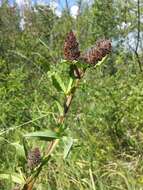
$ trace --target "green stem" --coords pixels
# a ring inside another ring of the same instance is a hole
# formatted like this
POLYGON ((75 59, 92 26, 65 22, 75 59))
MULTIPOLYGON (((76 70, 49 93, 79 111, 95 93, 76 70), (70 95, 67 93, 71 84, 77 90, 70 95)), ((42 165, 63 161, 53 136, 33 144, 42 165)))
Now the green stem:
MULTIPOLYGON (((31 177, 27 179, 25 184, 23 188, 21 189, 24 190, 32 190, 36 181, 36 179, 37 179, 39 175, 42 170, 43 166, 48 162, 50 158, 52 153, 55 149, 59 142, 59 139, 57 139, 52 141, 51 141, 48 147, 47 153, 41 164, 40 164, 38 168, 36 168, 35 174, 31 176, 31 177)), ((69 109, 73 99, 74 95, 79 83, 80 79, 83 77, 83 73, 82 72, 82 77, 80 75, 78 68, 77 69, 76 67, 75 72, 78 73, 78 77, 79 78, 75 79, 75 86, 74 88, 68 96, 67 95, 63 106, 64 108, 64 112, 63 116, 59 116, 58 122, 59 124, 63 124, 67 113, 68 113, 69 109)))

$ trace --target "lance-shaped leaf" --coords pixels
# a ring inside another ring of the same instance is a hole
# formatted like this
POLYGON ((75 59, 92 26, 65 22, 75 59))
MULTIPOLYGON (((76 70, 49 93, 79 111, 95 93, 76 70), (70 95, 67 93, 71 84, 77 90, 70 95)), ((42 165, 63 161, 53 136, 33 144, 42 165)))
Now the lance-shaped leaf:
POLYGON ((61 116, 64 114, 64 109, 62 105, 61 107, 61 104, 57 101, 55 101, 56 104, 58 109, 61 116))
POLYGON ((70 77, 67 89, 66 94, 69 94, 73 86, 73 82, 74 82, 73 78, 70 77))
POLYGON ((44 130, 46 131, 40 131, 28 133, 29 134, 24 135, 24 137, 31 138, 37 138, 41 140, 48 141, 52 141, 54 139, 59 139, 60 137, 61 136, 57 133, 53 131, 49 130, 44 130))
POLYGON ((24 184, 25 181, 23 177, 20 175, 16 173, 10 173, 6 174, 0 174, 0 180, 12 180, 12 182, 16 183, 21 185, 24 184))
POLYGON ((64 153, 63 157, 65 160, 68 156, 72 147, 74 142, 73 138, 69 137, 63 139, 64 141, 64 153))
POLYGON ((59 76, 56 72, 56 74, 52 75, 52 80, 53 84, 58 91, 63 91, 66 95, 66 89, 65 85, 60 76, 60 74, 59 76))
POLYGON ((25 159, 26 159, 25 155, 24 148, 23 146, 16 142, 15 143, 11 143, 12 146, 14 146, 19 157, 21 157, 25 159))

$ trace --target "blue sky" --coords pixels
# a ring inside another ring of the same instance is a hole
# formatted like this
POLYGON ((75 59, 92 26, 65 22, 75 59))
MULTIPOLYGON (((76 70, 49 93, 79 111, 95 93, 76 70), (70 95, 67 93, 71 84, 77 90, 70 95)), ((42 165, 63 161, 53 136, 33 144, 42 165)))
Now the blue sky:
MULTIPOLYGON (((51 2, 53 1, 49 0, 31 0, 32 4, 34 3, 38 3, 40 1, 46 4, 50 3, 51 2)), ((60 8, 64 8, 65 6, 65 0, 56 0, 54 1, 58 3, 60 8)), ((69 7, 70 7, 76 4, 76 0, 68 0, 69 7)), ((19 1, 17 0, 9 0, 9 3, 12 4, 15 2, 19 1)), ((21 1, 23 0, 19 0, 21 1)))
MULTIPOLYGON (((18 6, 22 11, 24 6, 24 5, 26 1, 28 2, 29 1, 31 2, 31 4, 45 4, 45 5, 49 4, 50 6, 54 11, 56 15, 60 17, 62 13, 62 11, 66 6, 66 0, 32 0, 30 1, 31 0, 9 0, 9 2, 11 5, 11 7, 14 3, 15 2, 16 2, 18 6)), ((76 18, 78 11, 77 0, 67 0, 68 1, 68 5, 70 9, 71 16, 74 16, 72 17, 76 18)))

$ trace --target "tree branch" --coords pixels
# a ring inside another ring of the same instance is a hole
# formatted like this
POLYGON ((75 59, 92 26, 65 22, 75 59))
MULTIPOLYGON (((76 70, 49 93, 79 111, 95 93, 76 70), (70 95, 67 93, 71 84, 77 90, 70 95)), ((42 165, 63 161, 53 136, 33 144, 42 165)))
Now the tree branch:
POLYGON ((140 0, 138 0, 137 3, 137 17, 138 21, 137 30, 137 41, 135 51, 134 50, 139 66, 141 73, 142 71, 142 64, 140 60, 140 58, 138 52, 139 45, 140 41, 140 0))

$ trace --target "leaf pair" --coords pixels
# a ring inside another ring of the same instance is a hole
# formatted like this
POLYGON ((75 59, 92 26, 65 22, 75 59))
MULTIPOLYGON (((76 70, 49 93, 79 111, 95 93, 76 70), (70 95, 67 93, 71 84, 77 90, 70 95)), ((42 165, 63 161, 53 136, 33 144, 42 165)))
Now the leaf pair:
POLYGON ((67 88, 59 74, 57 73, 55 74, 53 74, 52 77, 52 81, 54 86, 58 91, 62 91, 65 95, 69 94, 69 93, 71 90, 73 83, 73 79, 70 77, 67 88))

